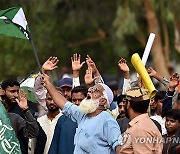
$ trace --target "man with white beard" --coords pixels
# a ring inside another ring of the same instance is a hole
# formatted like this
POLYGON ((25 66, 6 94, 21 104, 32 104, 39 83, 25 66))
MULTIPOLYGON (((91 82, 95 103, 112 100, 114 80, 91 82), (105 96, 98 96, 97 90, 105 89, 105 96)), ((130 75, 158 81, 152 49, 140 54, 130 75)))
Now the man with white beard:
POLYGON ((54 86, 53 86, 49 80, 49 78, 46 74, 42 74, 42 82, 50 94, 55 103, 62 109, 63 114, 69 117, 74 121, 77 122, 78 126, 75 136, 74 141, 75 145, 74 154, 84 154, 88 153, 93 154, 99 154, 103 153, 108 154, 115 154, 119 153, 122 140, 120 129, 116 121, 109 113, 105 111, 110 105, 113 100, 113 94, 111 90, 107 85, 103 84, 97 84, 94 86, 89 88, 87 97, 81 103, 79 107, 73 104, 60 94, 58 92, 54 86))

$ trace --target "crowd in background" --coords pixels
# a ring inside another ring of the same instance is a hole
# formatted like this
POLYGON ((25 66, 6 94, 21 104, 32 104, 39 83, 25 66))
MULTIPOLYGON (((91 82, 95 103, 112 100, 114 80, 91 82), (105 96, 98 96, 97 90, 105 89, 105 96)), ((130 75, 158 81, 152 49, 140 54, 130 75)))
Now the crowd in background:
POLYGON ((136 80, 131 80, 130 70, 124 58, 121 58, 117 63, 120 72, 123 73, 124 80, 122 89, 121 90, 117 81, 109 81, 105 83, 95 63, 88 54, 83 62, 79 54, 75 54, 71 57, 72 71, 72 77, 64 77, 59 79, 58 86, 54 86, 51 82, 50 74, 57 66, 59 61, 57 57, 50 57, 42 66, 41 71, 36 78, 33 87, 33 91, 39 104, 36 104, 28 100, 25 93, 20 89, 20 85, 18 81, 14 79, 6 79, 1 84, 1 100, 7 111, 13 128, 20 143, 21 150, 23 154, 29 153, 42 154, 84 154, 88 153, 93 154, 133 153, 152 154, 176 154, 180 153, 180 112, 179 75, 175 72, 172 73, 170 78, 168 79, 160 75, 151 67, 146 69, 150 77, 155 79, 165 87, 157 90, 155 96, 151 97, 150 91, 144 87, 141 77, 137 76, 136 80), (84 77, 81 81, 79 75, 81 69, 84 65, 88 65, 84 77))

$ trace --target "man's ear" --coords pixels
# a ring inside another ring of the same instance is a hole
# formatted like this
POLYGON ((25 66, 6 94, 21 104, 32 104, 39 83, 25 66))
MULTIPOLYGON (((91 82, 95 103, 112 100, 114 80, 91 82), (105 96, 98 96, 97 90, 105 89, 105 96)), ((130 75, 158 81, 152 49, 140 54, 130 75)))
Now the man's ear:
POLYGON ((99 104, 101 105, 105 105, 107 102, 108 101, 104 98, 103 98, 99 100, 99 104))
POLYGON ((131 106, 129 100, 127 103, 127 108, 128 110, 131 106))
POLYGON ((2 89, 0 89, 0 93, 1 97, 3 95, 5 95, 5 91, 2 89))

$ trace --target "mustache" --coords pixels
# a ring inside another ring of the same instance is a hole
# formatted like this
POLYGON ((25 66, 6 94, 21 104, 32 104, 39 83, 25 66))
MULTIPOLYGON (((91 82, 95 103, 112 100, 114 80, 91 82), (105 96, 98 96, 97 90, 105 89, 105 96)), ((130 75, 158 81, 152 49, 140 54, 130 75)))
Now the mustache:
POLYGON ((119 115, 125 114, 125 112, 123 111, 119 113, 121 114, 119 115))

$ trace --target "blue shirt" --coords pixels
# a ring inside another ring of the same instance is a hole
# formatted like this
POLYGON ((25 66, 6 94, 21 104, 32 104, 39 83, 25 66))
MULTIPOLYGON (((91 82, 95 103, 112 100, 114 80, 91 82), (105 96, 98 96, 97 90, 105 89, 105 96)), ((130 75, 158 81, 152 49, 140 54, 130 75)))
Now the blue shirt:
POLYGON ((58 120, 56 125, 53 137, 48 154, 73 154, 74 150, 74 136, 76 131, 77 125, 77 123, 73 122, 71 119, 64 115, 62 115, 58 120))
POLYGON ((116 146, 121 145, 122 139, 122 138, 119 126, 116 121, 108 112, 104 111, 101 112, 101 113, 94 117, 88 117, 87 115, 80 112, 78 106, 75 105, 69 102, 67 102, 62 110, 65 115, 69 117, 78 124, 78 128, 77 128, 74 140, 75 147, 74 152, 74 154, 87 154, 85 153, 94 154, 115 154, 115 150, 116 146))

